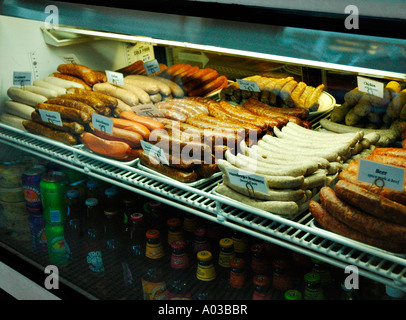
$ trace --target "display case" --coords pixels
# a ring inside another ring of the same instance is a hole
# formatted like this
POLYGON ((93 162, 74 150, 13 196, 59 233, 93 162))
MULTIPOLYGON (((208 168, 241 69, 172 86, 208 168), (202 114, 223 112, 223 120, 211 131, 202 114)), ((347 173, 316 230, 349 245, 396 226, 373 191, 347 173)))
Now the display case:
MULTIPOLYGON (((15 72, 29 73, 32 81, 41 80, 56 72, 58 66, 65 63, 80 64, 99 71, 118 71, 139 61, 146 63, 153 61, 168 67, 182 64, 215 71, 229 80, 223 88, 210 92, 208 98, 217 101, 224 99, 233 100, 224 89, 239 80, 251 81, 252 76, 276 79, 290 78, 297 83, 302 82, 313 89, 323 84, 323 95, 319 99, 318 108, 309 110, 306 120, 313 131, 324 132, 323 120, 331 123, 331 112, 346 103, 346 94, 358 86, 360 77, 377 84, 387 85, 391 81, 399 84, 399 92, 406 88, 406 42, 399 32, 381 34, 383 30, 392 31, 385 21, 390 20, 397 31, 405 24, 402 8, 375 16, 368 10, 370 2, 365 0, 359 4, 360 11, 368 14, 357 16, 361 24, 359 29, 346 29, 344 21, 351 13, 340 7, 325 3, 318 14, 292 4, 295 10, 280 3, 272 8, 260 1, 257 5, 216 3, 208 1, 187 1, 170 4, 163 2, 154 9, 147 5, 126 5, 105 3, 97 5, 61 2, 2 1, 0 21, 1 72, 0 85, 0 110, 4 113, 6 101, 10 100, 8 89, 13 86, 24 86, 16 82, 15 72), (317 14, 318 22, 309 18, 317 14), (376 30, 372 22, 380 26, 380 30, 376 30), (292 18, 287 23, 281 17, 292 18)), ((96 180, 105 186, 117 186, 122 193, 142 202, 157 201, 166 207, 165 218, 196 216, 207 225, 223 227, 224 236, 232 238, 233 233, 248 235, 252 243, 263 242, 290 256, 298 254, 326 263, 334 269, 340 279, 344 279, 350 265, 360 277, 402 291, 406 290, 406 259, 404 254, 391 252, 329 231, 318 225, 309 208, 309 200, 319 201, 319 188, 291 215, 276 213, 249 202, 225 196, 217 191, 225 178, 220 172, 192 183, 180 182, 141 165, 139 159, 122 161, 96 153, 80 144, 71 146, 2 122, 0 126, 1 158, 4 167, 23 159, 80 174, 84 180, 96 180)), ((117 273, 104 278, 104 283, 97 278, 89 280, 81 266, 72 263, 60 267, 59 278, 67 298, 82 297, 93 299, 143 299, 142 290, 117 284, 123 276, 117 273)), ((32 270, 42 273, 50 263, 48 255, 38 255, 29 242, 28 219, 24 231, 3 230, 0 241, 6 264, 19 265, 11 260, 23 261, 27 268, 22 273, 32 270)), ((398 134, 379 146, 400 148, 404 137, 399 129, 398 134)), ((325 176, 324 184, 334 186, 343 167, 329 181, 325 176)), ((387 128, 360 128, 365 134, 389 129, 390 123, 387 128)), ((65 298, 58 290, 55 298, 65 298)), ((232 105, 244 103, 238 98, 232 105)), ((250 98, 255 95, 247 89, 250 98)), ((45 289, 45 295, 54 291, 45 289)), ((40 285, 44 285, 40 275, 40 285)))

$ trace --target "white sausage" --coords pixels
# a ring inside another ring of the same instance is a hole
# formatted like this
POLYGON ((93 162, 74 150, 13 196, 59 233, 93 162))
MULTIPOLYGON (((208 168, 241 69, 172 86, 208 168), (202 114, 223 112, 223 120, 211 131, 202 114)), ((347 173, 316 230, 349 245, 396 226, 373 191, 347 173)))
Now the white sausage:
POLYGON ((49 99, 54 98, 55 98, 59 95, 58 94, 55 90, 37 86, 33 85, 26 85, 28 86, 24 86, 23 89, 40 95, 44 96, 49 99))
POLYGON ((7 94, 12 100, 25 104, 35 107, 36 107, 37 103, 41 103, 46 102, 47 98, 41 95, 28 91, 27 91, 15 86, 11 86, 7 91, 7 94))
POLYGON ((35 112, 35 108, 29 105, 18 102, 11 100, 9 100, 5 102, 5 112, 24 119, 27 120, 31 120, 31 115, 34 110, 35 112))
POLYGON ((67 80, 52 76, 51 76, 44 78, 44 81, 48 82, 54 85, 67 89, 72 87, 76 87, 81 89, 85 89, 85 88, 82 84, 72 81, 67 80))
POLYGON ((34 79, 33 85, 53 90, 57 92, 58 96, 61 95, 66 94, 66 89, 55 85, 50 83, 43 80, 37 80, 39 79, 35 80, 34 79))

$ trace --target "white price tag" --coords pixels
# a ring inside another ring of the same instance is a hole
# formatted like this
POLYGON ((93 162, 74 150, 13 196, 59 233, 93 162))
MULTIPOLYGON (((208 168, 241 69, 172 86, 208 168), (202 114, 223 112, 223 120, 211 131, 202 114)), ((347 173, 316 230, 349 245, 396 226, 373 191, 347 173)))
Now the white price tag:
POLYGON ((384 186, 388 188, 400 191, 403 191, 404 185, 405 169, 399 167, 388 165, 383 164, 368 160, 360 159, 359 169, 358 176, 358 180, 373 184, 376 184, 379 188, 384 186))
POLYGON ((139 105, 131 107, 132 111, 133 111, 138 115, 143 116, 147 116, 151 117, 152 116, 157 117, 161 117, 163 113, 152 104, 142 104, 144 105, 139 105))
POLYGON ((155 59, 155 57, 153 47, 150 43, 142 42, 138 42, 133 46, 127 49, 128 53, 128 57, 129 56, 131 61, 138 61, 140 60, 144 62, 150 61, 154 59, 155 59))
POLYGON ((150 61, 144 63, 144 67, 148 75, 155 73, 160 71, 160 67, 158 62, 155 58, 154 60, 150 61))
POLYGON ((237 79, 237 83, 238 83, 240 89, 243 90, 255 92, 260 92, 259 86, 258 85, 256 81, 246 80, 241 79, 237 79))
POLYGON ((151 157, 151 156, 157 159, 157 161, 164 164, 169 165, 169 162, 166 157, 164 151, 160 148, 147 142, 143 140, 141 140, 141 146, 142 148, 145 152, 147 154, 151 157))
POLYGON ((122 73, 110 71, 106 70, 107 81, 115 85, 124 85, 124 78, 122 73))
POLYGON ((59 112, 45 110, 43 109, 38 109, 41 117, 41 120, 45 122, 59 126, 63 126, 62 120, 59 112))
POLYGON ((241 187, 246 188, 250 191, 256 191, 262 193, 267 194, 269 190, 268 189, 267 183, 264 177, 248 172, 243 171, 238 169, 227 168, 227 174, 231 183, 241 187))
POLYGON ((67 64, 76 64, 80 65, 81 64, 79 60, 75 54, 71 53, 70 54, 66 54, 60 55, 58 56, 67 64))
POLYGON ((18 72, 14 71, 13 74, 13 85, 21 85, 19 86, 30 85, 31 83, 31 72, 18 72))
POLYGON ((108 134, 112 135, 113 131, 113 120, 104 116, 102 116, 96 113, 93 113, 92 116, 92 124, 94 128, 95 129, 99 130, 108 134))
POLYGON ((383 98, 384 94, 384 84, 381 82, 369 79, 364 77, 358 76, 357 75, 357 79, 358 89, 359 91, 373 95, 378 97, 383 98))

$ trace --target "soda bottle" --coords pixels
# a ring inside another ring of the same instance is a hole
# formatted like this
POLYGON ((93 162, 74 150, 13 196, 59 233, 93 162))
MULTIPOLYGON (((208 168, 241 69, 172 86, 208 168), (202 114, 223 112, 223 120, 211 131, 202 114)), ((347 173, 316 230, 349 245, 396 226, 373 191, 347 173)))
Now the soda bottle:
POLYGON ((382 300, 405 300, 405 291, 402 290, 388 285, 385 285, 385 293, 383 297, 382 296, 382 300))
POLYGON ((304 280, 305 285, 304 289, 304 293, 303 296, 304 300, 324 300, 324 296, 319 274, 314 272, 310 272, 306 274, 305 273, 304 280))
POLYGON ((217 283, 215 282, 216 278, 216 273, 211 252, 206 250, 204 250, 197 253, 197 262, 198 260, 196 271, 196 282, 194 286, 196 290, 194 298, 196 300, 216 300, 217 296, 216 293, 216 289, 217 283))
POLYGON ((330 270, 328 265, 322 261, 314 258, 310 259, 313 263, 312 271, 319 274, 320 276, 320 280, 323 291, 324 297, 326 299, 333 299, 334 297, 334 289, 332 283, 333 281, 330 270))
POLYGON ((40 184, 40 189, 41 199, 43 207, 43 214, 44 220, 48 223, 56 223, 54 224, 64 223, 66 216, 66 194, 68 186, 68 182, 66 176, 63 172, 57 171, 52 171, 44 174, 42 176, 40 184))
POLYGON ((199 227, 195 229, 194 234, 193 251, 195 255, 200 251, 210 251, 210 244, 207 237, 207 229, 203 227, 199 227))
POLYGON ((165 264, 165 255, 163 246, 160 237, 160 232, 155 229, 149 229, 146 233, 146 243, 144 272, 141 280, 142 284, 144 300, 166 300, 166 283, 163 271, 165 264))
POLYGON ((245 262, 248 262, 250 255, 250 250, 249 239, 248 237, 245 233, 235 230, 232 236, 232 239, 234 243, 234 249, 236 257, 240 257, 240 258, 244 259, 245 262))
POLYGON ((30 214, 28 218, 29 223, 30 231, 31 244, 35 254, 37 254, 40 256, 47 255, 48 253, 47 241, 45 227, 46 223, 41 213, 41 215, 30 214))
POLYGON ((183 219, 183 225, 182 223, 183 231, 183 232, 187 248, 189 248, 192 246, 194 237, 194 232, 195 230, 198 226, 198 217, 195 215, 188 212, 185 212, 183 219))
POLYGON ((105 204, 104 207, 109 208, 114 208, 117 210, 121 212, 122 211, 121 208, 119 199, 119 195, 117 186, 113 185, 105 189, 104 193, 105 197, 105 201, 104 199, 105 204))
POLYGON ((287 300, 302 300, 302 293, 298 290, 294 289, 290 289, 290 290, 285 291, 284 295, 284 299, 287 300))
POLYGON ((224 297, 227 300, 246 300, 251 298, 252 294, 251 290, 249 290, 247 277, 246 270, 246 264, 244 259, 238 257, 234 257, 230 262, 231 270, 230 268, 229 284, 226 293, 224 297))
POLYGON ((217 267, 218 269, 217 273, 219 288, 222 292, 226 289, 229 282, 230 270, 231 266, 230 262, 235 256, 233 244, 233 240, 230 238, 222 238, 219 243, 220 248, 217 267))
POLYGON ((272 263, 273 267, 272 288, 273 286, 273 299, 282 299, 284 292, 285 292, 293 287, 293 280, 291 276, 289 268, 289 264, 287 260, 280 258, 274 259, 272 263))
POLYGON ((67 242, 70 249, 70 259, 76 264, 81 264, 84 260, 82 243, 84 238, 84 209, 81 204, 79 198, 79 191, 76 189, 70 189, 67 193, 68 202, 67 211, 67 217, 65 221, 64 229, 65 233, 65 238, 67 242))
POLYGON ((184 240, 174 240, 171 245, 172 250, 171 259, 171 278, 167 285, 167 300, 190 300, 192 296, 191 295, 190 262, 186 250, 186 244, 184 240))
POLYGON ((104 266, 102 256, 102 241, 104 232, 103 227, 102 221, 103 216, 101 214, 98 207, 98 200, 95 198, 89 198, 85 200, 86 210, 86 221, 85 236, 84 249, 86 257, 86 262, 89 271, 91 275, 96 276, 104 276, 104 266))
POLYGON ((251 271, 253 275, 269 275, 270 271, 270 265, 267 259, 266 260, 266 255, 264 245, 261 243, 254 243, 251 247, 251 271))
POLYGON ((184 236, 182 230, 182 224, 180 218, 176 217, 172 217, 167 220, 168 231, 167 240, 168 245, 171 246, 172 243, 177 240, 184 240, 184 236))
POLYGON ((127 227, 131 225, 130 217, 132 213, 139 212, 136 208, 136 204, 135 199, 131 198, 132 197, 128 197, 123 199, 123 216, 124 214, 123 220, 126 227, 124 228, 127 229, 127 227))
POLYGON ((100 196, 99 184, 97 180, 88 180, 86 183, 86 198, 94 198, 98 199, 100 196))
POLYGON ((166 240, 166 219, 164 219, 164 215, 163 210, 164 210, 163 205, 161 202, 157 201, 149 201, 151 202, 146 202, 144 205, 144 213, 146 220, 147 228, 151 229, 155 229, 159 231, 160 231, 161 237, 166 240))
POLYGON ((344 282, 342 282, 340 288, 341 289, 340 296, 340 300, 359 300, 359 297, 356 289, 352 288, 347 288, 347 287, 344 282))
POLYGON ((252 296, 252 300, 271 300, 272 298, 272 289, 270 283, 270 278, 266 275, 256 275, 253 277, 254 291, 252 296))
POLYGON ((62 266, 66 265, 68 261, 69 251, 68 247, 67 247, 65 239, 64 234, 63 224, 58 224, 46 223, 45 228, 47 241, 48 253, 50 264, 58 266, 62 266))

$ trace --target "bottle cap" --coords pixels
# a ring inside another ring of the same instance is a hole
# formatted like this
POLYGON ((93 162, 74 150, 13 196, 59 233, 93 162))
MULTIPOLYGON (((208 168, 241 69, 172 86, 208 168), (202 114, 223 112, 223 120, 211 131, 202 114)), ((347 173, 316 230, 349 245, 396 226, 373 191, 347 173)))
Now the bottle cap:
POLYGON ((46 173, 41 177, 42 182, 43 181, 48 182, 59 182, 67 179, 67 177, 65 173, 61 171, 50 171, 46 173))
POLYGON ((312 272, 308 272, 310 273, 306 273, 304 277, 305 282, 312 283, 312 284, 315 283, 320 282, 320 275, 318 273, 312 272))
POLYGON ((210 251, 204 250, 197 252, 197 259, 200 261, 204 261, 202 262, 209 261, 212 259, 212 255, 210 251))
POLYGON ((75 198, 79 197, 79 190, 75 189, 71 189, 67 191, 67 197, 71 198, 75 198))
POLYGON ((134 199, 130 198, 125 198, 124 200, 123 198, 123 203, 127 205, 130 204, 134 203, 136 201, 134 199))
POLYGON ((255 277, 254 275, 253 281, 254 285, 259 286, 266 286, 270 284, 270 280, 268 276, 264 275, 256 275, 255 277))
POLYGON ((286 300, 301 300, 302 298, 302 293, 299 291, 294 289, 290 289, 285 292, 284 296, 286 300))
POLYGON ((206 228, 200 227, 196 229, 195 228, 194 235, 198 237, 202 237, 206 235, 207 233, 207 232, 206 228))
POLYGON ((230 266, 233 268, 243 268, 245 265, 245 260, 241 258, 235 257, 230 260, 230 266))
POLYGON ((176 240, 171 243, 171 245, 172 249, 177 250, 181 250, 185 248, 186 248, 186 244, 185 241, 181 240, 176 240))
POLYGON ((274 268, 284 269, 288 267, 288 262, 286 260, 282 259, 274 259, 272 263, 274 268))
POLYGON ((393 298, 402 298, 405 294, 405 292, 399 289, 392 287, 388 285, 385 286, 385 291, 387 295, 393 298))
POLYGON ((232 239, 228 238, 224 238, 219 241, 219 245, 224 248, 230 248, 232 247, 234 242, 233 241, 232 239))
POLYGON ((141 213, 134 213, 130 215, 130 220, 134 222, 138 222, 143 220, 144 215, 141 213))
POLYGON ((118 192, 117 187, 113 186, 108 188, 105 190, 105 195, 108 196, 112 196, 117 195, 118 192))
POLYGON ((155 210, 159 209, 162 205, 162 203, 158 201, 152 201, 148 203, 148 208, 151 210, 155 210))
POLYGON ((179 218, 175 217, 171 218, 170 217, 167 221, 168 228, 169 227, 180 227, 181 225, 181 220, 179 218))
POLYGON ((98 182, 95 180, 90 180, 86 182, 86 186, 89 188, 94 188, 98 186, 98 182))
POLYGON ((153 229, 148 229, 146 233, 146 237, 150 239, 155 239, 159 238, 160 234, 159 230, 153 229))
POLYGON ((104 215, 107 216, 112 216, 118 213, 117 212, 115 209, 111 208, 106 208, 104 211, 104 215))
POLYGON ((96 206, 98 204, 98 200, 95 198, 87 198, 85 201, 85 205, 88 206, 96 206))
POLYGON ((259 254, 263 252, 264 250, 264 246, 262 244, 258 243, 255 243, 251 246, 251 250, 252 254, 259 254))

